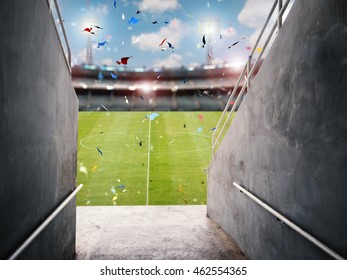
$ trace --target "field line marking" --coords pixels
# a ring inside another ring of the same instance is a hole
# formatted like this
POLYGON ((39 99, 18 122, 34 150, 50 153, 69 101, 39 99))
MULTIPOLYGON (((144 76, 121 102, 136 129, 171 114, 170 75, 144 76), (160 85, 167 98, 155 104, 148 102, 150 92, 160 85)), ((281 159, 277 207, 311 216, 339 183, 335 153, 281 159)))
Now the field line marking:
POLYGON ((148 153, 147 166, 147 178, 146 195, 146 204, 148 207, 149 197, 149 184, 150 166, 150 148, 151 130, 151 121, 149 118, 149 122, 148 137, 148 150, 147 155, 148 153))

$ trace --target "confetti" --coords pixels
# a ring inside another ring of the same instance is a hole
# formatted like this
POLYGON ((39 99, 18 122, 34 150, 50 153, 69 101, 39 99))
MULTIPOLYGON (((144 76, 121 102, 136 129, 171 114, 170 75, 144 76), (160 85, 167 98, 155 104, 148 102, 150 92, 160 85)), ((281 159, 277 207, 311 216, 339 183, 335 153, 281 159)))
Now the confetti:
POLYGON ((178 189, 178 192, 182 193, 183 191, 183 186, 181 184, 178 189))
POLYGON ((202 114, 198 114, 198 117, 200 121, 203 121, 204 120, 204 116, 202 114))
POLYGON ((119 77, 117 75, 111 72, 110 74, 113 79, 117 79, 119 77))
POLYGON ((88 172, 86 167, 85 166, 81 164, 80 167, 79 171, 83 173, 88 176, 88 172))
POLYGON ((91 25, 94 27, 98 29, 104 29, 102 27, 94 25, 91 25))
POLYGON ((125 20, 125 16, 123 12, 122 15, 122 20, 125 20))
POLYGON ((142 95, 139 97, 143 100, 144 100, 143 96, 142 95))
POLYGON ((142 12, 139 10, 137 10, 136 14, 140 14, 142 12))
POLYGON ((116 61, 116 62, 118 65, 122 64, 127 65, 129 57, 130 58, 132 58, 132 56, 128 57, 122 57, 120 61, 116 61))
POLYGON ((158 80, 161 76, 161 74, 157 76, 157 78, 158 80))
POLYGON ((118 199, 118 195, 117 197, 116 195, 112 197, 112 200, 113 202, 117 200, 118 199))
POLYGON ((123 193, 126 192, 126 189, 123 189, 122 193, 123 191, 123 193))
POLYGON ((158 21, 153 21, 152 24, 158 24, 158 21))
POLYGON ((164 38, 166 39, 163 39, 161 43, 160 42, 159 46, 162 46, 166 40, 168 38, 164 38))
POLYGON ((120 179, 118 177, 117 181, 120 182, 120 179))
POLYGON ((197 130, 198 133, 201 133, 203 129, 203 127, 198 127, 197 130))
POLYGON ((248 50, 252 50, 251 46, 247 46, 246 49, 248 50))
POLYGON ((163 136, 159 136, 159 138, 163 139, 164 137, 163 136))
POLYGON ((104 77, 101 71, 98 73, 98 80, 100 80, 100 81, 104 79, 104 77))
POLYGON ((186 77, 183 82, 184 83, 186 83, 188 80, 186 77))
POLYGON ((174 49, 173 45, 171 43, 167 42, 167 43, 169 47, 169 48, 174 49))
POLYGON ((139 146, 142 146, 142 139, 139 143, 139 146))
POLYGON ((92 27, 88 28, 84 28, 86 29, 82 30, 83 33, 83 31, 90 32, 92 31, 92 27))
POLYGON ((216 128, 211 128, 211 132, 212 131, 216 130, 216 128))
POLYGON ((101 48, 100 47, 105 45, 106 43, 107 45, 107 41, 102 41, 104 42, 99 42, 97 46, 97 48, 101 48))
POLYGON ((238 41, 236 42, 234 42, 231 46, 227 47, 230 49, 233 45, 234 46, 240 42, 238 41))
POLYGON ((169 21, 164 21, 165 24, 169 24, 169 21))
POLYGON ((138 23, 140 20, 141 19, 137 19, 133 17, 131 17, 131 18, 128 22, 128 24, 132 24, 130 23, 134 24, 138 23))
POLYGON ((125 186, 126 185, 122 184, 117 187, 119 188, 123 188, 124 190, 125 186))
POLYGON ((230 46, 228 47, 229 49, 237 44, 242 40, 246 38, 244 37, 240 40, 235 42, 230 46))
POLYGON ((206 41, 205 36, 204 34, 202 38, 202 43, 203 43, 202 47, 203 49, 206 44, 206 41))
POLYGON ((93 165, 91 169, 93 173, 94 172, 95 172, 97 168, 97 167, 96 163, 95 165, 93 165))
POLYGON ((101 105, 107 112, 108 110, 102 103, 101 105))
POLYGON ((259 47, 256 49, 258 53, 261 53, 262 49, 263 48, 259 47))
POLYGON ((186 128, 186 124, 185 123, 183 127, 186 128))
POLYGON ((102 157, 103 155, 103 153, 98 147, 96 148, 98 152, 99 152, 102 157))
POLYGON ((114 0, 114 7, 117 8, 117 2, 118 1, 114 0))
POLYGON ((152 121, 157 117, 160 115, 157 113, 152 113, 148 116, 151 121, 152 121))
POLYGON ((125 101, 129 106, 129 102, 126 96, 125 97, 125 101))

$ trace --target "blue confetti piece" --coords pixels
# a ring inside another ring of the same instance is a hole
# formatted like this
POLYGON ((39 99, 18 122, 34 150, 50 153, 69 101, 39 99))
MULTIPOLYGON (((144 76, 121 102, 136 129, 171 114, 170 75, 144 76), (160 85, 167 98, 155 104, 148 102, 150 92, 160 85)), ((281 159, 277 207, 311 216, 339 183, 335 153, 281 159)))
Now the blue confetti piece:
POLYGON ((126 185, 122 184, 117 187, 119 188, 125 188, 125 186, 126 185))
POLYGON ((216 128, 211 128, 211 132, 212 131, 216 130, 216 128))
POLYGON ((100 47, 105 45, 106 43, 107 45, 107 41, 102 42, 98 43, 98 44, 97 48, 101 48, 100 47))
POLYGON ((203 127, 200 127, 197 129, 198 133, 201 133, 203 129, 203 127))
POLYGON ((114 0, 114 7, 117 8, 117 2, 118 1, 114 0))
POLYGON ((133 17, 131 17, 131 18, 128 22, 128 24, 132 24, 130 23, 134 24, 138 23, 140 20, 141 19, 137 19, 133 17))
POLYGON ((110 73, 110 74, 113 79, 117 79, 118 77, 116 74, 112 73, 110 73))
POLYGON ((153 120, 152 121, 157 117, 160 115, 157 113, 152 113, 149 115, 147 115, 146 116, 147 119, 147 116, 151 119, 149 120, 153 120))
POLYGON ((101 80, 105 79, 104 78, 104 77, 101 71, 100 71, 98 75, 98 79, 101 80))

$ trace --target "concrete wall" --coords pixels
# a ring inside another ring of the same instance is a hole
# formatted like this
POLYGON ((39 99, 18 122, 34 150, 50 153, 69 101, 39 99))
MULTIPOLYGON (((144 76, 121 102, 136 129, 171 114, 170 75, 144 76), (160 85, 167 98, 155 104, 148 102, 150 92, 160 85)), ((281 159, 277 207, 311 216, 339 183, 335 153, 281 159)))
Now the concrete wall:
MULTIPOLYGON (((0 1, 0 37, 3 41, 0 45, 0 259, 7 258, 32 232, 74 189, 76 173, 78 102, 72 85, 70 76, 56 30, 46 1, 39 0, 25 1, 0 1)), ((30 246, 21 254, 20 259, 68 259, 73 257, 75 252, 75 201, 72 201, 30 246)))
POLYGON ((347 75, 347 3, 343 0, 309 0, 296 1, 283 27, 273 45, 257 77, 252 84, 252 88, 242 105, 212 161, 208 175, 208 215, 228 233, 234 238, 244 252, 252 259, 330 259, 328 255, 307 241, 232 186, 234 180, 347 259, 347 75))

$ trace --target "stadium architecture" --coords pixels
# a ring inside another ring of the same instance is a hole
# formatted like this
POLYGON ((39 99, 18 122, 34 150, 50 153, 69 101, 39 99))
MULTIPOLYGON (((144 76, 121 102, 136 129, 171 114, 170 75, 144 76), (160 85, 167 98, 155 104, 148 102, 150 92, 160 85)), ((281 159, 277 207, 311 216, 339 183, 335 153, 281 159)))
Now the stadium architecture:
MULTIPOLYGON (((114 111, 146 111, 150 110, 165 111, 214 111, 223 110, 231 92, 245 64, 241 64, 203 65, 198 67, 162 68, 135 68, 86 65, 74 66, 72 70, 73 84, 79 100, 79 111, 101 111, 105 110, 114 111)), ((241 83, 234 98, 236 98, 243 84, 241 83)), ((253 74, 256 75, 259 69, 253 74)))

